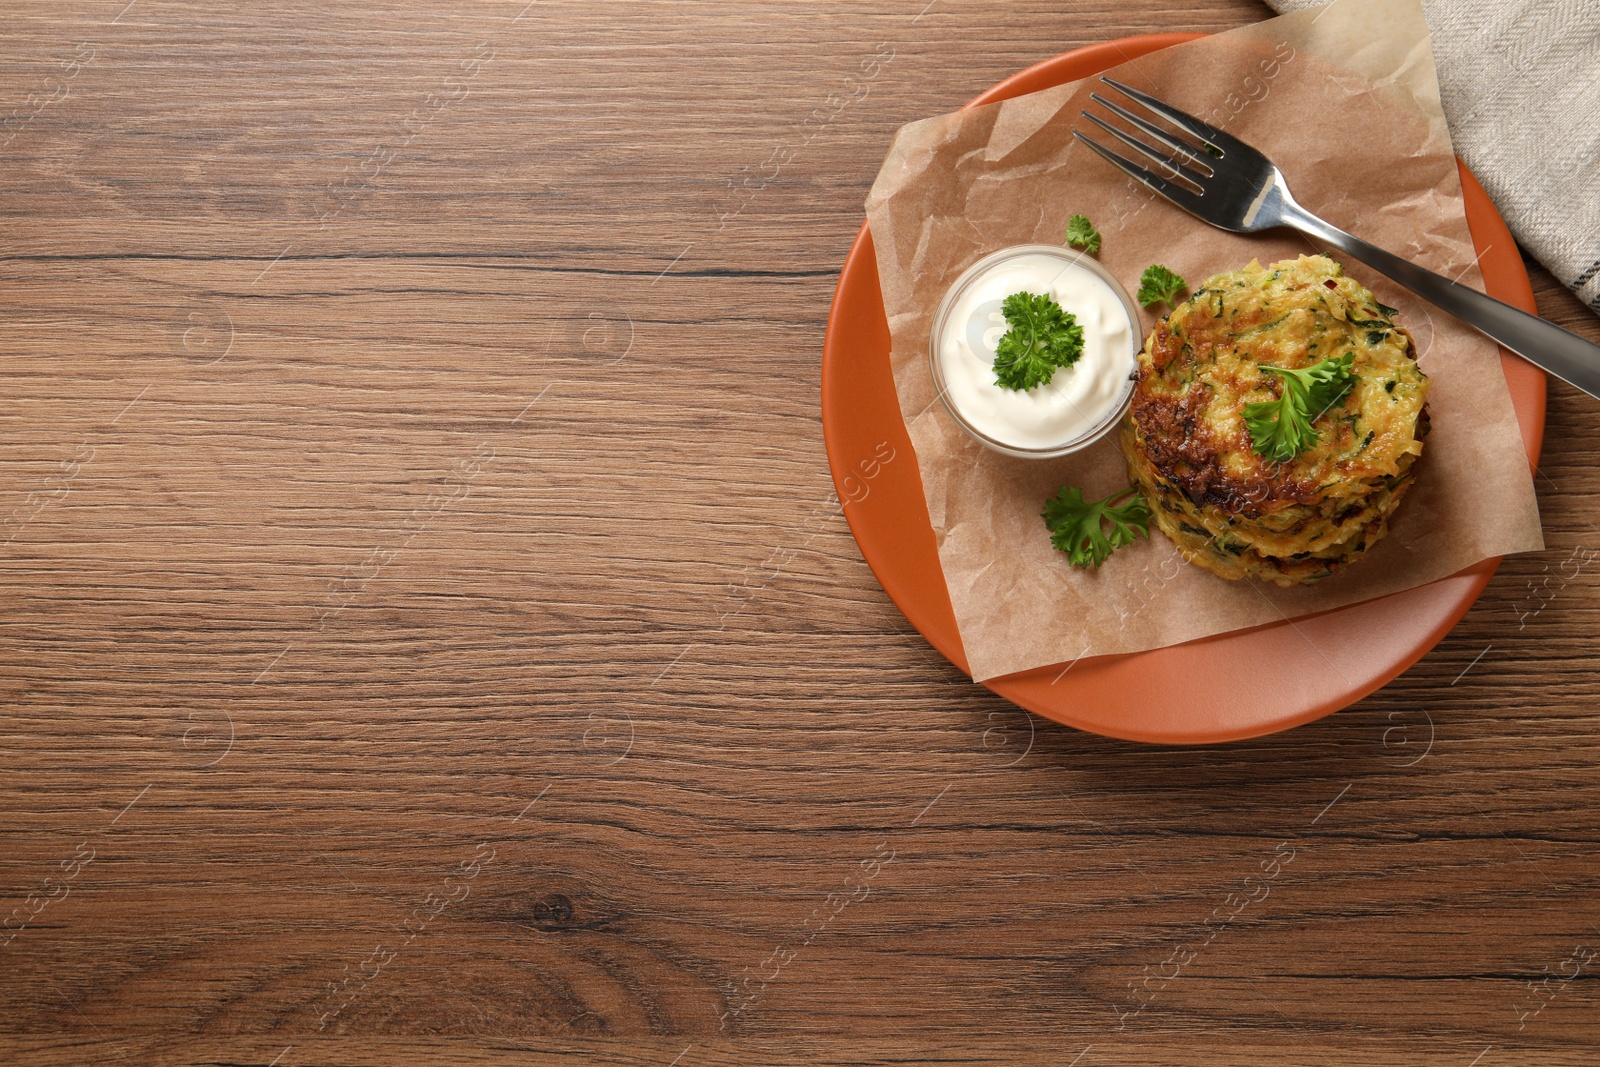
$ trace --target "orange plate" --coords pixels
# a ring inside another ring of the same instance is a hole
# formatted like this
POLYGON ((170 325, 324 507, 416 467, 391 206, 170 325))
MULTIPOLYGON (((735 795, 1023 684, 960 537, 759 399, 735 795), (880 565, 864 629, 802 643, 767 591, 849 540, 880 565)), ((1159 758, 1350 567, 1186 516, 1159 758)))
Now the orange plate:
MULTIPOLYGON (((984 682, 1000 696, 1047 718, 1097 734, 1145 742, 1175 744, 1218 742, 1258 736, 1300 725, 1355 702, 1392 680, 1440 641, 1475 601, 1501 562, 1493 558, 1427 586, 1328 612, 1141 653, 1083 659, 1065 672, 1061 663, 984 682)), ((968 670, 944 579, 914 456, 899 409, 889 364, 890 341, 870 233, 864 224, 842 271, 829 319, 822 366, 822 415, 829 463, 851 527, 867 562, 906 617, 950 661, 968 670)), ((1462 165, 1466 213, 1489 293, 1534 313, 1532 287, 1511 236, 1486 193, 1462 165)), ((967 106, 990 103, 1085 77, 1198 35, 1168 34, 1118 40, 1069 52, 1010 77, 967 106)), ((1503 367, 1531 463, 1537 463, 1545 416, 1546 379, 1540 370, 1502 350, 1503 367)))

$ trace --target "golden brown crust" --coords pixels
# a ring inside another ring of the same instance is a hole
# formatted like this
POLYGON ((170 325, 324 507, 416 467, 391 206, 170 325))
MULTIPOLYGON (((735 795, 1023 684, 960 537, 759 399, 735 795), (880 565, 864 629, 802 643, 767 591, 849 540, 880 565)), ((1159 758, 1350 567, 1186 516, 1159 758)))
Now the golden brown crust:
POLYGON ((1427 377, 1417 368, 1411 337, 1373 296, 1329 258, 1305 256, 1262 268, 1259 264, 1211 278, 1152 331, 1140 355, 1137 383, 1122 438, 1132 477, 1153 506, 1158 524, 1191 560, 1228 577, 1258 575, 1286 585, 1319 580, 1359 557, 1386 533, 1388 517, 1408 490, 1426 426, 1427 377), (1289 462, 1273 462, 1255 453, 1244 415, 1245 405, 1279 397, 1282 378, 1261 369, 1263 365, 1298 369, 1348 353, 1357 381, 1344 400, 1314 421, 1318 442, 1289 462))

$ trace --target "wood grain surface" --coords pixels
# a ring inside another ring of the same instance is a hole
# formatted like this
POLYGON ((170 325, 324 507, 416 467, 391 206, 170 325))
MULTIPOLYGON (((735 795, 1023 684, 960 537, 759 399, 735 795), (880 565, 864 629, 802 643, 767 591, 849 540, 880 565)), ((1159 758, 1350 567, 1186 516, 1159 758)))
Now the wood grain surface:
MULTIPOLYGON (((1593 654, 1600 615, 1600 407, 1554 383, 1539 490, 1549 550, 1508 561, 1462 624, 1413 670, 1355 707, 1281 736, 1209 748, 1165 749, 1107 740, 1033 719, 964 679, 911 630, 866 567, 833 500, 818 411, 820 345, 833 286, 888 140, 902 123, 955 108, 1009 73, 1077 45, 1143 32, 1220 30, 1267 16, 1256 0, 670 2, 659 0, 207 4, 169 0, 21 3, 6 4, 0 82, 0 605, 0 1061, 19 1064, 458 1065, 582 1062, 688 1067, 740 1063, 1580 1065, 1596 1063, 1600 1008, 1600 719, 1593 654)), ((1600 322, 1535 266, 1541 310, 1596 340, 1600 322)))

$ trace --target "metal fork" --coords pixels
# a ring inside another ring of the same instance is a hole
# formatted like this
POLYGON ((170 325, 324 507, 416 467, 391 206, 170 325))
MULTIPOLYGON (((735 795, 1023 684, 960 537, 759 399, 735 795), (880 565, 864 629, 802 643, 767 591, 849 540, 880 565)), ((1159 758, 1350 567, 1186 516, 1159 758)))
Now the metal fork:
POLYGON ((1156 165, 1156 171, 1124 156, 1076 130, 1074 136, 1136 180, 1207 223, 1242 234, 1286 225, 1340 250, 1378 270, 1532 363, 1600 399, 1600 347, 1570 332, 1367 243, 1317 217, 1294 200, 1280 170, 1256 148, 1152 96, 1104 76, 1099 80, 1200 143, 1188 143, 1121 105, 1092 92, 1091 99, 1123 120, 1149 140, 1132 135, 1085 110, 1083 116, 1156 165))

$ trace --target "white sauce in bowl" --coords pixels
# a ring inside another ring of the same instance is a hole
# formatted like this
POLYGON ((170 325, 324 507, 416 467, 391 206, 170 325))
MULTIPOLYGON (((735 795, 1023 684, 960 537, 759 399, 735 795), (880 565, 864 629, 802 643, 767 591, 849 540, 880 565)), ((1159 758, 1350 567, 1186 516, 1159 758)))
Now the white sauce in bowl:
POLYGON ((1137 341, 1137 314, 1126 294, 1097 263, 1068 248, 1039 245, 1003 250, 975 263, 951 288, 935 317, 931 346, 934 380, 953 416, 982 443, 1018 455, 1060 455, 1087 445, 1113 426, 1130 396, 1137 341), (1026 391, 1015 391, 996 384, 993 367, 995 347, 1008 328, 1000 307, 1007 296, 1021 291, 1048 295, 1076 319, 1084 334, 1083 355, 1069 367, 1057 368, 1049 382, 1026 391))

